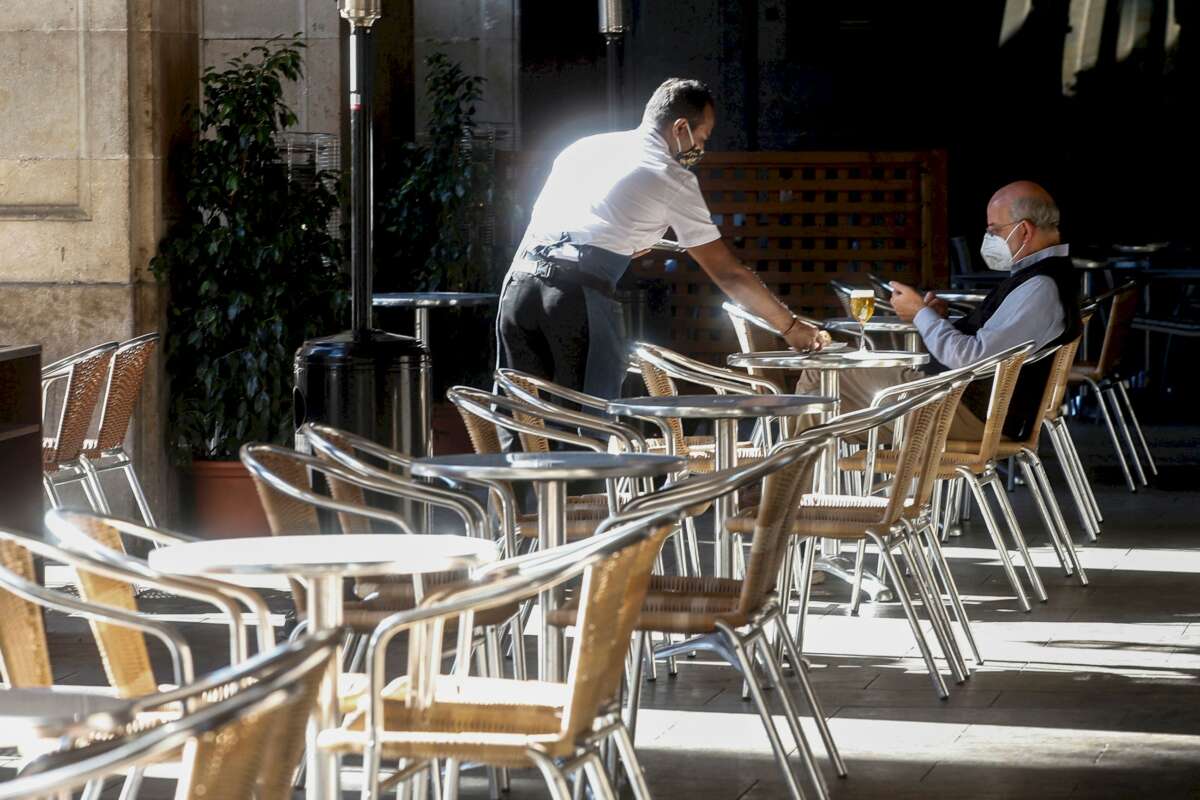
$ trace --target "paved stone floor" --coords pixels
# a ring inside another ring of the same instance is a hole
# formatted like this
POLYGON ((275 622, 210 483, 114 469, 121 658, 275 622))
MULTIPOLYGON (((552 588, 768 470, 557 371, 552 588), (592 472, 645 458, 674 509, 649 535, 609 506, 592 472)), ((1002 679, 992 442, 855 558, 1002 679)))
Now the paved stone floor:
MULTIPOLYGON (((1147 429, 1162 472, 1149 489, 1128 494, 1101 431, 1082 422, 1075 427, 1106 518, 1099 542, 1084 543, 1065 490, 1060 495, 1091 581, 1087 588, 1061 575, 1023 487, 1013 497, 1050 597, 1027 614, 1018 611, 980 523, 973 521, 947 551, 967 603, 986 662, 944 702, 937 699, 896 604, 867 605, 857 618, 844 613, 845 588, 826 582, 815 599, 806 642, 815 680, 851 775, 840 781, 827 770, 834 798, 1060 798, 1200 798, 1200 553, 1197 518, 1200 509, 1200 429, 1169 427, 1147 429)), ((765 799, 786 796, 763 730, 733 671, 711 661, 682 661, 678 676, 647 685, 637 743, 655 798, 765 799)), ((56 671, 63 682, 97 683, 102 674, 85 625, 58 616, 50 627, 56 671)), ((174 610, 205 662, 218 663, 224 645, 221 627, 189 606, 156 601, 165 610, 174 610)), ((546 797, 540 782, 531 772, 515 775, 512 798, 546 797)), ((142 797, 171 797, 171 782, 151 778, 142 797)), ((487 797, 482 780, 468 777, 463 795, 487 797)), ((1051 479, 1062 485, 1055 462, 1047 458, 1051 479)))

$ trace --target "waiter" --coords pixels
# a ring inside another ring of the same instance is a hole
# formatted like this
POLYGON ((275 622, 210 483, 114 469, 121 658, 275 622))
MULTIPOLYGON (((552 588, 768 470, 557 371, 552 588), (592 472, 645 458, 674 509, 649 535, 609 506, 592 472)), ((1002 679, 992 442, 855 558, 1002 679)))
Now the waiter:
POLYGON ((715 123, 714 101, 708 86, 697 80, 670 78, 657 88, 646 105, 641 125, 637 129, 589 136, 570 145, 556 158, 501 290, 498 320, 500 361, 508 366, 602 398, 618 398, 628 359, 620 306, 614 296, 616 284, 633 257, 642 255, 671 228, 679 242, 723 292, 741 306, 772 323, 793 349, 820 348, 816 328, 798 319, 731 251, 714 225, 694 174, 689 171, 702 157, 715 123))

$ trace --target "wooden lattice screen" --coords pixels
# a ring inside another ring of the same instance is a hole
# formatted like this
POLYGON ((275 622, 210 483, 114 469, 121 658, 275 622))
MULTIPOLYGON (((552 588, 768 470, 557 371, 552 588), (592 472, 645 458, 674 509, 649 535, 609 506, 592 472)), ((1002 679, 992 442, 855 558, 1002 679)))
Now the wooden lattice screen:
MULTIPOLYGON (((866 273, 925 287, 945 284, 948 277, 944 153, 940 151, 909 152, 733 152, 708 154, 696 171, 715 222, 740 258, 798 313, 820 318, 844 313, 828 285, 831 279, 866 286, 866 273)), ((667 281, 671 291, 671 348, 717 364, 738 347, 731 326, 720 308, 725 297, 690 258, 655 252, 636 261, 632 268, 636 276, 667 281)), ((549 164, 519 158, 507 167, 519 207, 529 208, 549 164)))

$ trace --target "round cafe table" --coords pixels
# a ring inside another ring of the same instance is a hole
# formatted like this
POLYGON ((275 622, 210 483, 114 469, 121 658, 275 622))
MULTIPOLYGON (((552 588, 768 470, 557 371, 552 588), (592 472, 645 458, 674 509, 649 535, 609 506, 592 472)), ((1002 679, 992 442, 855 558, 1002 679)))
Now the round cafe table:
MULTIPOLYGON (((826 411, 836 403, 832 396, 767 394, 763 395, 682 395, 624 398, 608 402, 608 413, 619 415, 713 420, 715 429, 715 469, 719 471, 736 467, 737 425, 739 419, 798 415, 826 411)), ((732 576, 733 539, 723 525, 732 513, 730 496, 726 495, 714 499, 714 576, 728 578, 732 576)))
POLYGON ((134 700, 101 693, 106 687, 99 687, 91 692, 76 688, 55 686, 56 687, 10 688, 0 690, 0 747, 22 747, 34 742, 77 738, 92 732, 105 732, 119 729, 134 721, 134 700))
MULTIPOLYGON (((537 494, 539 547, 542 551, 565 544, 567 519, 566 486, 568 481, 653 477, 680 471, 685 463, 681 457, 630 453, 603 453, 583 451, 541 453, 455 454, 415 460, 411 467, 413 475, 419 477, 532 483, 537 494)), ((559 606, 561 590, 553 589, 539 594, 540 628, 538 643, 539 678, 544 681, 561 682, 564 675, 565 633, 549 625, 549 613, 559 606)))
MULTIPOLYGON (((729 355, 728 364, 737 367, 751 367, 793 370, 817 370, 820 378, 819 395, 835 398, 835 402, 824 410, 822 421, 828 421, 840 413, 840 375, 842 371, 854 369, 869 369, 922 366, 930 361, 928 353, 897 351, 874 351, 846 350, 835 352, 802 353, 789 350, 740 353, 729 355)), ((826 538, 822 544, 822 557, 817 560, 817 568, 847 582, 853 582, 854 565, 840 556, 840 541, 826 538)), ((830 441, 822 455, 819 492, 838 493, 837 464, 840 443, 836 439, 830 441)), ((886 601, 891 598, 891 590, 876 576, 864 574, 862 589, 874 600, 886 601)))
MULTIPOLYGON (((342 579, 348 577, 383 574, 413 575, 419 598, 420 574, 471 569, 497 559, 496 545, 490 540, 450 535, 359 534, 347 535, 311 534, 212 540, 163 547, 149 552, 149 566, 167 574, 202 576, 286 575, 307 583, 307 619, 313 634, 342 627, 342 579)), ((316 741, 320 731, 338 726, 338 674, 340 661, 335 651, 319 689, 317 702, 307 729, 307 800, 341 800, 338 755, 321 752, 316 741)))

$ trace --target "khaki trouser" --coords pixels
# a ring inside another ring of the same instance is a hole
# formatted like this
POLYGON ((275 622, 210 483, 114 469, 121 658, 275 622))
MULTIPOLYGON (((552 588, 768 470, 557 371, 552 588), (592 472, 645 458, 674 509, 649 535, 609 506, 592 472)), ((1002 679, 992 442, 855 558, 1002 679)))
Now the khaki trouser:
MULTIPOLYGON (((907 367, 871 368, 842 370, 840 374, 840 411, 844 413, 868 407, 879 390, 924 377, 924 373, 907 367)), ((957 408, 948 438, 974 441, 981 439, 984 431, 984 422, 961 403, 957 408)), ((817 370, 805 370, 798 378, 795 390, 796 394, 819 394, 820 374, 817 370)), ((801 431, 819 423, 819 416, 814 413, 797 418, 801 431)), ((880 441, 891 441, 891 425, 882 426, 880 441)), ((857 443, 865 443, 866 437, 862 436, 857 443)))

